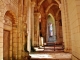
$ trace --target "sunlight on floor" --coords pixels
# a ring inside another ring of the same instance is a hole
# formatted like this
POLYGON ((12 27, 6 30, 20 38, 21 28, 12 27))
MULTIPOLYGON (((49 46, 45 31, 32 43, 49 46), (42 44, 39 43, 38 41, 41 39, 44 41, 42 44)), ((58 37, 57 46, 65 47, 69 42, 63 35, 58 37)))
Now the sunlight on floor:
POLYGON ((43 51, 45 49, 40 49, 36 47, 34 49, 37 51, 43 51))
POLYGON ((71 59, 71 54, 69 53, 32 53, 29 55, 33 58, 45 58, 49 59, 47 58, 54 59, 62 59, 66 58, 67 59, 71 59))
POLYGON ((41 48, 35 47, 34 49, 39 52, 35 53, 30 53, 31 58, 35 59, 39 58, 40 59, 71 59, 71 54, 69 53, 59 52, 55 53, 54 50, 53 51, 54 47, 45 47, 45 50, 44 47, 39 47, 41 48), (44 52, 47 51, 47 53, 44 52), (39 53, 42 52, 44 53, 39 53), (47 48, 47 49, 46 50, 46 48, 47 48), (51 52, 52 51, 52 54, 51 52), (53 49, 52 49, 52 48, 53 48, 53 49))
POLYGON ((47 54, 31 54, 29 55, 33 58, 53 58, 51 55, 47 54))

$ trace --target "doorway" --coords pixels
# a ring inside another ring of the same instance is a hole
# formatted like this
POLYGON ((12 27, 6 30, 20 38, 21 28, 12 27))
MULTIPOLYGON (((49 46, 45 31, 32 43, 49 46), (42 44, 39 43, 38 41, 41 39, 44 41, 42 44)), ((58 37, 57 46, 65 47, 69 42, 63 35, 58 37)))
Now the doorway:
POLYGON ((3 30, 4 34, 3 32, 3 45, 4 43, 3 48, 3 53, 4 51, 3 55, 3 59, 5 60, 9 60, 9 54, 10 42, 10 31, 6 30, 3 30))

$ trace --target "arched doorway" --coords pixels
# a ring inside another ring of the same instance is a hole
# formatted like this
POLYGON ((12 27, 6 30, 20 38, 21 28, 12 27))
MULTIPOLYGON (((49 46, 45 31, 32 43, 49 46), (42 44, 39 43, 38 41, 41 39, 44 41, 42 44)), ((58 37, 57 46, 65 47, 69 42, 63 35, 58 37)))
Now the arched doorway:
POLYGON ((3 59, 5 60, 9 60, 11 52, 9 51, 13 49, 9 46, 12 44, 12 24, 14 23, 13 18, 14 20, 12 13, 11 15, 10 11, 7 11, 5 14, 4 19, 4 23, 3 36, 3 59))
POLYGON ((56 42, 56 34, 55 23, 55 19, 54 18, 50 13, 47 18, 47 44, 50 45, 51 45, 55 42, 56 42), (51 43, 52 43, 52 44, 51 44, 51 43))

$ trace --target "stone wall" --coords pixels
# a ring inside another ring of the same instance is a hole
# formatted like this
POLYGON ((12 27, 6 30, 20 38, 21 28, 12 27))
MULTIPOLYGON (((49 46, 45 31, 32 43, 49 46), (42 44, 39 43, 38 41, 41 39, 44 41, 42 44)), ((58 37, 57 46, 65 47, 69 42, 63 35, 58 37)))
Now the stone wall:
POLYGON ((72 57, 73 55, 72 59, 75 60, 73 59, 78 60, 80 59, 80 46, 79 48, 80 42, 80 20, 79 22, 80 18, 80 15, 79 17, 80 13, 80 3, 79 5, 80 1, 78 0, 74 0, 66 2, 68 3, 68 12, 69 10, 68 14, 69 12, 70 25, 71 38, 72 44, 72 57))
MULTIPOLYGON (((14 18, 18 16, 16 16, 17 14, 16 13, 17 13, 17 9, 19 8, 17 7, 18 4, 17 4, 17 0, 16 1, 13 1, 13 0, 7 0, 5 1, 5 0, 0 0, 0 60, 3 60, 3 40, 4 38, 3 38, 3 29, 4 29, 4 23, 5 21, 4 21, 4 16, 5 16, 5 14, 7 11, 10 11, 13 12, 12 15, 15 15, 14 18), (14 12, 15 12, 15 13, 14 12), (13 13, 14 13, 14 14, 13 13)), ((10 49, 11 50, 10 53, 12 53, 12 49, 10 49)), ((12 59, 12 54, 10 54, 12 59)), ((10 40, 13 40, 10 38, 10 40)), ((13 46, 10 46, 10 48, 13 46)), ((16 20, 17 21, 17 20, 16 20)), ((7 42, 6 42, 7 43, 7 42)), ((11 44, 10 45, 11 45, 11 44)))
MULTIPOLYGON (((10 31, 10 46, 8 47, 11 47, 7 49, 9 49, 9 56, 8 56, 10 60, 14 59, 12 60, 21 59, 23 55, 24 46, 25 40, 24 42, 25 38, 24 35, 25 37, 24 32, 25 34, 24 30, 23 23, 27 22, 24 20, 28 20, 25 18, 26 15, 27 17, 27 12, 24 13, 24 16, 23 15, 23 10, 24 11, 27 11, 27 2, 26 0, 26 5, 24 2, 24 7, 26 7, 24 10, 23 9, 23 0, 5 0, 7 1, 3 0, 0 0, 0 60, 3 60, 3 55, 4 57, 3 52, 4 54, 3 49, 4 49, 3 45, 4 47, 3 40, 4 38, 3 37, 4 23, 5 22, 4 17, 7 11, 9 11, 13 17, 12 16, 12 21, 15 21, 13 22, 12 23, 12 27, 10 31)), ((25 23, 24 25, 26 25, 25 23)))
MULTIPOLYGON (((67 49, 66 50, 69 48, 69 49, 72 49, 71 53, 72 53, 72 60, 80 60, 80 47, 79 46, 80 46, 80 21, 79 21, 80 20, 80 16, 79 16, 80 15, 80 4, 79 3, 80 1, 79 0, 67 0, 67 1, 66 0, 62 0, 62 21, 63 21, 63 37, 64 37, 65 46, 67 49), (69 28, 68 28, 69 27, 69 28), (68 32, 69 32, 69 33, 68 32), (68 33, 68 34, 67 34, 68 33)), ((70 51, 68 50, 70 52, 70 51)))

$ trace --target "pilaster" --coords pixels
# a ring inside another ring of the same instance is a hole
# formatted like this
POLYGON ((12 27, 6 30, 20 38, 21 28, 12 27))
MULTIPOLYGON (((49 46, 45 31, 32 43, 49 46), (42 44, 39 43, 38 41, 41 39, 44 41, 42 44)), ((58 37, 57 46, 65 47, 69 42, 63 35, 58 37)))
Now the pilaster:
POLYGON ((35 2, 31 2, 31 34, 32 46, 34 46, 34 12, 35 2))
POLYGON ((27 49, 30 53, 31 51, 31 1, 30 0, 28 1, 27 12, 27 49))
POLYGON ((62 27, 63 31, 62 29, 63 33, 63 40, 65 48, 64 51, 67 52, 71 52, 70 49, 71 49, 70 45, 71 47, 70 43, 71 45, 70 39, 71 41, 70 32, 70 26, 68 13, 67 1, 65 0, 60 1, 62 2, 61 10, 62 12, 61 11, 62 15, 62 27))
POLYGON ((34 46, 39 46, 39 19, 40 13, 34 13, 34 46))

